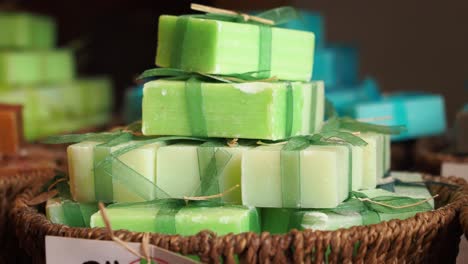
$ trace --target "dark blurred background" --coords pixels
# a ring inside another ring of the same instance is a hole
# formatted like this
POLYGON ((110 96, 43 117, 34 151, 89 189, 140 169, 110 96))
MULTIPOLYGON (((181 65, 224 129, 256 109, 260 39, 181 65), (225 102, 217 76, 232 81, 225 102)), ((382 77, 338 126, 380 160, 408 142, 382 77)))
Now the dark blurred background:
MULTIPOLYGON (((323 0, 309 1, 305 0, 289 1, 268 0, 248 1, 222 0, 205 1, 197 0, 198 3, 239 10, 255 10, 276 7, 282 5, 289 5, 321 12, 325 16, 326 40, 331 42, 356 44, 360 49, 360 76, 371 75, 375 77, 384 91, 418 90, 443 94, 446 99, 447 117, 451 125, 455 113, 468 99, 468 1, 464 0, 441 1, 431 0, 402 0, 380 1, 370 0, 336 1, 323 0)), ((59 26, 59 45, 64 46, 70 45, 76 48, 79 74, 106 74, 113 78, 118 99, 117 106, 121 105, 123 91, 132 84, 134 77, 145 69, 153 67, 155 54, 157 35, 157 19, 160 14, 177 14, 190 13, 189 6, 192 1, 178 0, 168 1, 150 0, 108 0, 54 1, 50 0, 32 1, 3 1, 18 8, 54 16, 59 26)))

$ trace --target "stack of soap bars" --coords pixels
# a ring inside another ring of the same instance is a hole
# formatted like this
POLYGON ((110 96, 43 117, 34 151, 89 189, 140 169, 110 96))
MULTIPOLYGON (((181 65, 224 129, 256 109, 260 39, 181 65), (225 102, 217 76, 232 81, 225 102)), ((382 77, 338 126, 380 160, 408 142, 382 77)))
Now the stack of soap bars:
MULTIPOLYGON (((360 201, 351 194, 362 192, 369 197, 396 196, 384 191, 375 191, 378 180, 389 172, 390 146, 389 136, 368 130, 364 131, 345 131, 338 127, 325 131, 334 118, 324 123, 325 102, 323 81, 309 81, 313 62, 314 33, 285 29, 252 23, 230 22, 231 18, 202 15, 177 17, 162 15, 159 20, 158 41, 156 64, 164 68, 152 69, 154 80, 147 73, 143 91, 141 130, 135 135, 127 131, 73 136, 78 143, 68 146, 70 198, 66 199, 57 198, 48 202, 47 211, 51 221, 72 225, 68 218, 72 211, 81 217, 78 224, 99 227, 105 225, 100 213, 89 213, 98 201, 107 203, 107 215, 114 228, 134 231, 189 235, 208 228, 220 235, 262 230, 260 209, 271 210, 332 210, 343 203, 360 201), (328 135, 348 135, 359 144, 354 144, 328 135), (294 147, 292 142, 304 142, 300 147, 294 147), (161 77, 165 74, 172 74, 170 78, 161 77)), ((381 220, 408 217, 421 209, 403 213, 397 212, 382 215, 381 220)), ((357 219, 354 224, 372 223, 357 219)), ((346 216, 335 221, 348 221, 346 216)))
POLYGON ((24 127, 24 132, 26 140, 32 140, 49 135, 106 123, 110 116, 112 97, 111 84, 107 78, 76 79, 75 62, 71 49, 55 48, 56 40, 56 26, 53 20, 48 17, 24 13, 0 12, 0 103, 17 104, 23 105, 24 127))

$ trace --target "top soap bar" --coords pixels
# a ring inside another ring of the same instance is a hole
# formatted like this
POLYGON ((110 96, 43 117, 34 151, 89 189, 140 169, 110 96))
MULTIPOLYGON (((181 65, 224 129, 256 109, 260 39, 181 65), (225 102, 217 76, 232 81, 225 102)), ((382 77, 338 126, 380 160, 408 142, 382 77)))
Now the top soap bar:
POLYGON ((158 40, 156 60, 156 66, 178 68, 183 70, 223 75, 259 71, 266 78, 274 76, 282 80, 310 81, 313 63, 315 35, 311 32, 284 29, 260 25, 237 23, 185 16, 181 17, 164 15, 159 18, 158 40))
POLYGON ((0 12, 0 48, 45 49, 49 49, 54 47, 56 43, 56 26, 54 20, 45 16, 41 16, 24 13, 16 13, 0 12))

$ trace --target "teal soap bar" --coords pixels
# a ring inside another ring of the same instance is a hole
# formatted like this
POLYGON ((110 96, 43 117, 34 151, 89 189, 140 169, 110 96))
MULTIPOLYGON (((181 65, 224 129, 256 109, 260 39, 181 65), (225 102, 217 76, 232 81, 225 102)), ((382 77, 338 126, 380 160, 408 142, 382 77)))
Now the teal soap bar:
POLYGON ((70 200, 58 197, 56 198, 52 198, 47 201, 46 208, 46 216, 48 220, 55 224, 59 224, 66 225, 70 227, 90 227, 90 220, 92 215, 98 212, 99 208, 97 203, 80 203, 70 200))
MULTIPOLYGON (((319 230, 336 230, 342 228, 348 228, 354 226, 376 224, 382 221, 389 221, 393 219, 399 219, 403 220, 413 216, 418 213, 432 210, 432 206, 428 203, 411 207, 411 209, 396 209, 392 210, 385 208, 374 206, 366 201, 365 203, 353 198, 344 202, 335 208, 327 209, 297 209, 275 208, 262 208, 262 231, 267 231, 276 234, 280 234, 285 233, 294 228, 300 230, 308 229, 319 230), (374 211, 363 211, 362 208, 370 208, 374 211)), ((396 197, 404 197, 406 200, 406 196, 379 189, 360 191, 360 194, 373 200, 384 202, 390 204, 396 201, 396 197)), ((408 197, 413 198, 399 203, 402 205, 410 205, 421 200, 416 197, 408 197)))
POLYGON ((127 90, 125 94, 124 112, 123 113, 124 119, 126 123, 131 123, 142 119, 142 109, 143 91, 143 87, 142 85, 138 85, 127 90))
POLYGON ((391 126, 402 125, 406 127, 407 130, 398 135, 393 135, 391 140, 405 140, 440 134, 446 130, 445 104, 443 96, 435 94, 419 93, 402 93, 385 96, 376 101, 357 103, 346 110, 346 114, 357 119, 376 119, 372 123, 391 126))
POLYGON ((303 83, 297 82, 288 83, 284 82, 219 83, 210 83, 206 82, 198 83, 180 81, 166 80, 157 80, 145 83, 143 94, 143 125, 142 130, 144 135, 168 135, 258 139, 277 140, 299 135, 306 135, 316 132, 321 128, 324 112, 324 88, 322 82, 303 83))
POLYGON ((50 49, 54 47, 56 43, 56 28, 55 21, 50 17, 25 13, 7 12, 0 12, 0 49, 50 49))
POLYGON ((274 76, 282 80, 310 81, 311 77, 313 62, 315 35, 310 32, 255 25, 250 23, 237 23, 217 20, 183 16, 179 17, 164 15, 159 18, 158 39, 156 65, 163 67, 176 68, 189 71, 223 75, 262 71, 261 75, 266 78, 274 76))
MULTIPOLYGON (((260 232, 260 221, 257 209, 253 208, 232 205, 210 206, 203 206, 203 202, 199 205, 185 205, 185 201, 180 200, 168 205, 160 205, 160 201, 144 203, 130 204, 117 204, 108 206, 105 210, 114 230, 123 229, 135 232, 147 232, 187 236, 194 235, 203 230, 210 230, 221 236, 231 233, 260 232)), ((91 217, 91 227, 104 227, 101 215, 97 213, 91 217)))

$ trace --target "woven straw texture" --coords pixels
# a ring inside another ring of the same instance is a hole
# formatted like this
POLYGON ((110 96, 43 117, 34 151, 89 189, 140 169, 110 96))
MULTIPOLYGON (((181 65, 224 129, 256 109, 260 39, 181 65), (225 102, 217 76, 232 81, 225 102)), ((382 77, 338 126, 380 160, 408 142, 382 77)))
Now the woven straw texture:
MULTIPOLYGON (((194 236, 184 237, 176 235, 166 235, 152 234, 150 240, 151 244, 182 254, 198 255, 204 263, 236 263, 236 254, 240 263, 325 263, 325 250, 331 245, 331 251, 328 257, 329 263, 450 263, 455 261, 458 251, 458 245, 462 231, 460 222, 467 222, 467 215, 460 219, 460 209, 468 203, 468 188, 465 181, 456 177, 447 178, 424 176, 428 180, 461 185, 456 191, 445 186, 434 186, 430 191, 440 195, 436 201, 437 210, 418 214, 407 220, 396 220, 368 226, 360 226, 334 231, 300 231, 294 230, 287 234, 277 235, 247 233, 236 235, 217 236, 209 231, 204 231, 194 236), (355 251, 355 246, 359 241, 359 245, 355 251)), ((22 248, 32 257, 33 263, 45 263, 45 249, 44 240, 46 235, 103 240, 111 240, 108 232, 101 228, 72 228, 62 225, 52 224, 36 208, 28 206, 27 202, 38 194, 38 189, 26 191, 16 198, 10 217, 15 224, 16 232, 22 248)), ((140 242, 144 234, 120 230, 114 234, 126 242, 140 242)))

